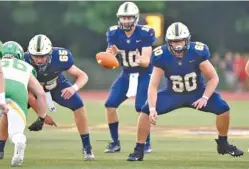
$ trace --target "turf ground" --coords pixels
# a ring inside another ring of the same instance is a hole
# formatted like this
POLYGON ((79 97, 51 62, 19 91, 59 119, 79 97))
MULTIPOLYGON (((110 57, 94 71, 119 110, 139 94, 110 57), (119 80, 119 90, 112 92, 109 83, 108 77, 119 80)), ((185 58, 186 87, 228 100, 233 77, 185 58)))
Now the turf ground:
MULTIPOLYGON (((121 106, 119 110, 120 123, 120 137, 122 149, 122 153, 110 154, 103 153, 109 140, 109 134, 105 119, 103 101, 86 101, 86 107, 88 111, 89 120, 91 131, 91 138, 94 151, 96 157, 96 161, 86 162, 81 154, 81 141, 74 126, 73 115, 69 110, 57 106, 57 112, 52 114, 53 118, 57 121, 58 128, 45 127, 42 132, 32 132, 26 131, 28 140, 28 145, 26 151, 25 160, 22 168, 27 169, 123 169, 202 169, 249 169, 249 154, 247 150, 249 146, 249 127, 248 123, 249 119, 248 105, 248 101, 229 101, 231 108, 231 123, 230 142, 234 144, 245 151, 244 157, 234 158, 228 155, 221 156, 216 153, 216 144, 214 140, 217 136, 215 130, 215 116, 211 114, 199 112, 191 109, 181 109, 163 116, 159 116, 158 125, 152 129, 152 143, 153 153, 146 155, 143 162, 127 162, 126 159, 129 153, 131 153, 135 144, 135 128, 137 117, 131 101, 121 106)), ((5 169, 10 168, 10 161, 12 157, 13 147, 9 142, 6 147, 5 159, 0 161, 0 169, 5 169)), ((35 116, 33 112, 29 112, 28 124, 35 120, 35 116)))

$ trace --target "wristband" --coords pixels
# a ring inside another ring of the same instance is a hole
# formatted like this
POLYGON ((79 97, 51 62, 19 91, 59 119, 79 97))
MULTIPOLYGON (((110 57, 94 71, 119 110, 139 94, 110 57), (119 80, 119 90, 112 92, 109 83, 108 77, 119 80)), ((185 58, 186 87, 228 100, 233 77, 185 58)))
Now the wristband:
POLYGON ((115 57, 118 59, 119 59, 123 56, 122 55, 119 51, 119 53, 117 53, 115 57))
POLYGON ((3 92, 4 93, 0 93, 0 104, 5 104, 6 103, 5 100, 5 93, 3 92))
POLYGON ((39 118, 45 119, 45 118, 47 115, 47 113, 45 113, 43 117, 41 117, 39 118))
POLYGON ((206 96, 204 95, 201 97, 207 100, 210 99, 206 96))
POLYGON ((76 92, 77 91, 79 90, 79 86, 78 88, 77 84, 75 84, 72 86, 76 92))
POLYGON ((157 109, 153 107, 153 108, 148 109, 151 111, 155 111, 157 109))
POLYGON ((47 113, 45 113, 44 117, 39 117, 39 120, 43 122, 45 121, 45 117, 47 116, 47 113))

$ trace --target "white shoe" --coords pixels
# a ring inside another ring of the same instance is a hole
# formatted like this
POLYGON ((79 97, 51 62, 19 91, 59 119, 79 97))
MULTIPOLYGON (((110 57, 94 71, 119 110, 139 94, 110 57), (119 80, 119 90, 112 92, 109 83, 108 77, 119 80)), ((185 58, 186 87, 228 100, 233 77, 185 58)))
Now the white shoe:
POLYGON ((84 157, 86 161, 90 161, 95 160, 95 157, 92 151, 91 150, 91 149, 87 150, 83 150, 84 157))
POLYGON ((11 163, 12 167, 16 167, 21 165, 24 159, 24 155, 26 146, 26 144, 19 142, 18 141, 15 145, 14 153, 11 163))

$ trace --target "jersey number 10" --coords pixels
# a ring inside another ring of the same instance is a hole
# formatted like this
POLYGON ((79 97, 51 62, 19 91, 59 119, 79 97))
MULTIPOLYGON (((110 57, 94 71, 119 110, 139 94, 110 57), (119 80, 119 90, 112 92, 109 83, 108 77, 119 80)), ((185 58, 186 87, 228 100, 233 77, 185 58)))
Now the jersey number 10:
POLYGON ((120 51, 122 56, 122 60, 123 66, 128 67, 135 67, 139 66, 137 62, 135 61, 136 59, 137 54, 138 54, 140 55, 138 50, 136 51, 130 51, 127 53, 126 51, 122 50, 120 51))

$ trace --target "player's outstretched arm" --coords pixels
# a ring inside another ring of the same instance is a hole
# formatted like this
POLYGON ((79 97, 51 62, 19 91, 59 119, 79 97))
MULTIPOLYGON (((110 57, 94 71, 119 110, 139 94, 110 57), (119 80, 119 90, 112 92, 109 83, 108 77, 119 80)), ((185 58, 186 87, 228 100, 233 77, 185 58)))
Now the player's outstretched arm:
POLYGON ((36 102, 36 110, 35 110, 37 113, 39 117, 44 118, 45 118, 46 114, 47 107, 46 102, 46 98, 45 93, 42 87, 39 83, 37 79, 31 74, 31 76, 28 83, 28 90, 32 93, 37 97, 36 102))
POLYGON ((156 108, 157 96, 157 90, 160 83, 161 77, 163 76, 164 72, 164 70, 160 68, 156 67, 154 67, 152 72, 150 81, 148 91, 148 102, 150 113, 150 119, 151 123, 155 125, 156 124, 157 114, 156 108))
POLYGON ((215 69, 212 64, 211 64, 209 60, 206 60, 201 63, 199 67, 201 71, 208 80, 207 85, 206 83, 206 88, 204 92, 203 97, 208 97, 205 99, 209 99, 214 92, 219 82, 219 78, 215 69))
POLYGON ((36 113, 37 114, 38 107, 37 106, 36 99, 34 95, 34 94, 29 91, 28 94, 28 102, 30 107, 33 108, 33 109, 36 113))
POLYGON ((154 108, 156 107, 157 95, 157 90, 161 80, 161 78, 164 73, 164 72, 161 68, 155 67, 154 67, 152 72, 151 77, 149 84, 148 91, 148 103, 150 108, 154 108))
POLYGON ((29 103, 30 101, 31 105, 39 117, 36 121, 29 126, 29 130, 32 131, 38 131, 42 130, 44 123, 44 122, 49 125, 54 126, 52 125, 57 126, 51 117, 46 114, 47 107, 46 104, 46 98, 45 93, 42 87, 34 76, 33 77, 32 73, 28 84, 29 94, 29 95, 32 99, 29 98, 29 103), (35 94, 36 98, 34 96, 35 94))
POLYGON ((245 67, 245 71, 248 76, 249 76, 249 61, 248 59, 246 66, 245 67))

